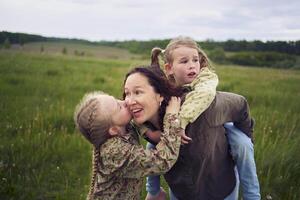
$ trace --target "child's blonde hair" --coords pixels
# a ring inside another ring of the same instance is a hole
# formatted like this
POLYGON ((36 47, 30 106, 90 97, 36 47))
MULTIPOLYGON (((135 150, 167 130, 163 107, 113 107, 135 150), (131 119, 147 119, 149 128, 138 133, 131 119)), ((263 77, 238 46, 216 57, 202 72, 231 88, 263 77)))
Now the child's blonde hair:
MULTIPOLYGON (((158 66, 160 66, 159 61, 159 55, 163 53, 163 59, 165 63, 173 64, 174 59, 172 55, 172 54, 174 50, 180 47, 187 47, 195 49, 198 51, 200 67, 202 68, 206 67, 211 68, 210 62, 207 55, 206 54, 200 47, 197 43, 196 41, 189 37, 181 36, 180 36, 171 40, 168 44, 165 50, 162 49, 158 47, 154 47, 152 50, 151 55, 151 65, 158 66)), ((174 81, 174 77, 168 77, 168 78, 174 81)))
POLYGON ((108 113, 102 113, 99 116, 99 110, 103 109, 103 105, 102 105, 100 97, 108 94, 104 93, 99 91, 100 92, 94 92, 86 94, 81 101, 76 107, 74 115, 74 119, 76 126, 79 130, 89 142, 93 144, 94 147, 93 152, 93 171, 89 193, 87 199, 93 199, 93 196, 96 179, 96 175, 98 170, 98 165, 100 157, 100 150, 99 152, 100 147, 110 136, 108 131, 112 124, 111 118, 108 113))
POLYGON ((106 141, 109 137, 108 129, 112 126, 111 118, 108 113, 101 113, 101 115, 97 114, 103 109, 102 103, 100 97, 108 95, 100 91, 94 92, 86 94, 81 101, 76 107, 74 115, 74 120, 76 125, 80 132, 84 135, 86 139, 96 147, 98 147, 106 141))

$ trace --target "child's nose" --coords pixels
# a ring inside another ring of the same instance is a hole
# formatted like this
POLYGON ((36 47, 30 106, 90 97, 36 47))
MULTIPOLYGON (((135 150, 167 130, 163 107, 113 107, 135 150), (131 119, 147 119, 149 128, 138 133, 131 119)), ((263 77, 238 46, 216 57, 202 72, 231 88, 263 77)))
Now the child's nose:
POLYGON ((132 104, 132 98, 131 97, 127 97, 126 96, 125 101, 126 106, 128 106, 132 104))
POLYGON ((132 97, 127 97, 125 100, 127 106, 131 106, 130 105, 134 104, 135 101, 134 100, 132 97))
POLYGON ((127 104, 125 100, 121 102, 123 104, 120 104, 126 108, 127 106, 127 104))
POLYGON ((195 68, 195 66, 196 64, 192 62, 189 64, 189 68, 191 69, 195 68))

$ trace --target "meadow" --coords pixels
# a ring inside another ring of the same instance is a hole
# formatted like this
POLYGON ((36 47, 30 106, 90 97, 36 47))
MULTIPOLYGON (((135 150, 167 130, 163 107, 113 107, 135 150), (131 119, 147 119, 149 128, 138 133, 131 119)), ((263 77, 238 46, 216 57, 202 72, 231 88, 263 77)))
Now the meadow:
MULTIPOLYGON (((65 44, 52 51, 46 43, 26 46, 21 49, 0 50, 0 152, 0 199, 85 199, 88 190, 91 170, 91 147, 74 127, 73 118, 73 113, 75 106, 86 92, 97 90, 101 90, 117 97, 121 97, 124 74, 132 67, 149 62, 136 55, 119 49, 103 47, 73 46, 67 46, 68 53, 62 54, 61 49, 65 44), (80 56, 74 54, 76 49, 80 52, 90 52, 80 56), (41 51, 41 45, 46 49, 41 51)), ((300 200, 300 123, 300 108, 299 104, 300 94, 300 70, 285 70, 223 65, 215 65, 215 70, 219 76, 220 82, 218 89, 242 94, 247 98, 251 108, 251 114, 256 119, 255 134, 255 152, 258 174, 261 186, 262 200, 270 196, 275 200, 300 200)))

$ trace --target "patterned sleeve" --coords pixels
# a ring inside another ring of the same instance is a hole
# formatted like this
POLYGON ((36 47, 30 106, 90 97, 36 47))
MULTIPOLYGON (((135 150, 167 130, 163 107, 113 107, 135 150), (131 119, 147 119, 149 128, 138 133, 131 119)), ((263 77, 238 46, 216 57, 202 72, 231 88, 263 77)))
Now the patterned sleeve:
POLYGON ((175 163, 177 159, 179 151, 180 145, 180 136, 179 132, 181 131, 180 126, 179 119, 178 115, 172 114, 166 114, 164 121, 164 130, 165 130, 162 134, 161 141, 157 144, 156 149, 148 150, 144 149, 142 145, 134 145, 127 143, 123 143, 118 146, 118 150, 107 152, 107 158, 103 159, 105 167, 115 169, 109 173, 115 173, 116 175, 128 178, 140 178, 149 175, 162 174, 168 171, 175 163))
POLYGON ((182 104, 180 114, 181 128, 185 129, 188 124, 194 122, 210 105, 215 97, 216 93, 216 88, 218 84, 218 78, 216 74, 208 69, 207 67, 201 69, 201 71, 195 80, 191 83, 192 91, 187 94, 184 103, 182 104))

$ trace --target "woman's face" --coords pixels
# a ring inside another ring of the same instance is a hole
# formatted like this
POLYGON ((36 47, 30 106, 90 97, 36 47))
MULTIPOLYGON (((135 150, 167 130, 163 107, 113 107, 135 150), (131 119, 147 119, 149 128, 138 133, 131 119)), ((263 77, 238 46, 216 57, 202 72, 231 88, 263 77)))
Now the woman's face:
POLYGON ((159 94, 155 92, 154 88, 150 85, 148 80, 145 76, 140 73, 135 73, 130 75, 129 75, 125 83, 124 87, 125 101, 130 111, 133 116, 134 121, 138 124, 142 124, 146 122, 146 121, 150 121, 155 126, 159 127, 158 120, 159 122, 159 115, 158 111, 161 103, 163 101, 163 97, 159 94))

